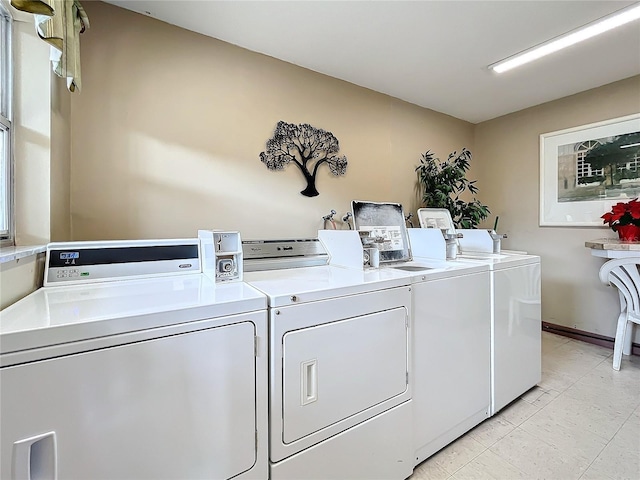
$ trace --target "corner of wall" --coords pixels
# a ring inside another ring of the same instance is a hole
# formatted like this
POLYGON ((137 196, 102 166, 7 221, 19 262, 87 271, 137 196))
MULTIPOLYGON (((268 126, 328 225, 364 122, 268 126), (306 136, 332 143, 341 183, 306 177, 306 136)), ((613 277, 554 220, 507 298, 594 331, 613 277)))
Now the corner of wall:
POLYGON ((71 239, 70 205, 70 170, 71 148, 71 97, 72 93, 67 90, 65 80, 58 77, 52 71, 51 76, 51 118, 50 195, 50 241, 67 241, 71 239))
POLYGON ((43 279, 45 255, 41 254, 23 258, 0 264, 0 310, 4 309, 42 286, 43 279))

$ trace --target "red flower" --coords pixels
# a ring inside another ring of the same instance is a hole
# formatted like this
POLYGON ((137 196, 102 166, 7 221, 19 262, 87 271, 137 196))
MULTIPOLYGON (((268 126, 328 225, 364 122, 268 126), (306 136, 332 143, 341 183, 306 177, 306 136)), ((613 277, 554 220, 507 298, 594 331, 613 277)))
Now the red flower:
POLYGON ((640 202, 637 197, 626 203, 620 202, 613 206, 611 212, 604 213, 601 217, 603 220, 603 224, 608 224, 615 232, 618 226, 629 225, 633 225, 640 226, 640 202))

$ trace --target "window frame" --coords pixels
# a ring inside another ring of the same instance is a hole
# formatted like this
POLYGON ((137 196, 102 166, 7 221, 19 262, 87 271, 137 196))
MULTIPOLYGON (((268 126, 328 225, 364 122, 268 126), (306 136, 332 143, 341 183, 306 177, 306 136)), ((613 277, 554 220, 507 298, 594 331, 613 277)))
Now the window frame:
POLYGON ((12 23, 13 19, 5 7, 0 2, 0 81, 2 85, 0 92, 0 133, 4 138, 0 145, 5 147, 0 154, 0 167, 4 174, 4 182, 0 187, 1 202, 0 207, 4 210, 1 215, 6 216, 6 228, 0 223, 0 246, 14 245, 15 239, 15 228, 13 182, 14 167, 13 162, 13 139, 12 118, 13 94, 12 23))

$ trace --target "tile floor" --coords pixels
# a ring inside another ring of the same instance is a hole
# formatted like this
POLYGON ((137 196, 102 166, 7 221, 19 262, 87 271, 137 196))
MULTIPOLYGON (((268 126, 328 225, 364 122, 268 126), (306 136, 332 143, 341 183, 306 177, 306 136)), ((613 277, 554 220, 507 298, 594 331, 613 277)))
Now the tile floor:
POLYGON ((574 479, 591 480, 640 479, 640 356, 624 357, 620 372, 612 370, 612 350, 543 332, 542 349, 542 382, 501 411, 416 467, 410 480, 469 479, 550 479, 567 480, 574 479))

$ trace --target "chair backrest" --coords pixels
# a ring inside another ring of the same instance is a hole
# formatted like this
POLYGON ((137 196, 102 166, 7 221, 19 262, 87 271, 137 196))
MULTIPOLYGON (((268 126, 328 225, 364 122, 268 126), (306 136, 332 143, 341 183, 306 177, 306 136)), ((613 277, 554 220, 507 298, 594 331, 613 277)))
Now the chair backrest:
MULTIPOLYGON (((600 279, 605 285, 613 285, 619 290, 621 298, 621 304, 624 299, 629 313, 633 314, 636 318, 640 316, 640 300, 639 296, 640 280, 640 274, 638 269, 640 266, 640 257, 628 257, 607 261, 601 268, 599 273, 600 279)), ((623 310, 625 305, 620 305, 623 310)))

